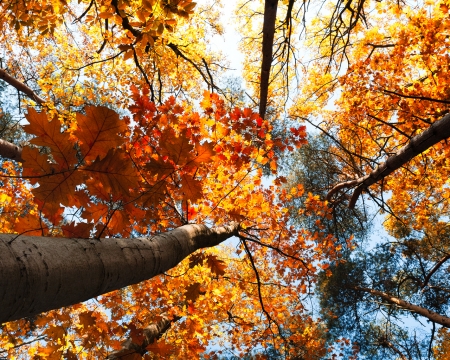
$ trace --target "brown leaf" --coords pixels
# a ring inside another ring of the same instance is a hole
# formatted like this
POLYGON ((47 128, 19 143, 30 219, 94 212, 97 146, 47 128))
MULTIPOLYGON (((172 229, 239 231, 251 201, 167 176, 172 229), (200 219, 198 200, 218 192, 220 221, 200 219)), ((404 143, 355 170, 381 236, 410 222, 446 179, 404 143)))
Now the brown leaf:
POLYGON ((189 300, 193 302, 201 295, 207 294, 205 290, 200 283, 192 283, 194 284, 190 284, 186 289, 185 296, 186 296, 186 300, 189 300))

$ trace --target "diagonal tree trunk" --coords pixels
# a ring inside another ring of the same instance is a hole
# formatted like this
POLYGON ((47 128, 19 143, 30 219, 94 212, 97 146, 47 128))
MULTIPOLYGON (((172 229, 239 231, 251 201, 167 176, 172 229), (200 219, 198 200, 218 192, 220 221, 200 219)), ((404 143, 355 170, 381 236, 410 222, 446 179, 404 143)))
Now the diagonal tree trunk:
POLYGON ((419 315, 423 316, 433 322, 441 325, 445 327, 450 328, 450 318, 425 308, 408 302, 397 297, 393 296, 381 291, 369 288, 354 286, 353 289, 358 291, 362 291, 381 298, 391 304, 396 305, 401 308, 415 313, 419 315))
POLYGON ((182 318, 177 316, 171 319, 166 314, 162 314, 162 319, 156 323, 150 325, 144 329, 142 331, 144 339, 142 343, 138 344, 133 342, 131 338, 129 338, 122 343, 122 349, 114 352, 107 356, 107 360, 130 360, 138 358, 148 352, 147 347, 149 345, 161 338, 164 333, 169 330, 172 324, 182 318))
POLYGON ((327 194, 327 200, 330 200, 335 193, 344 188, 349 188, 356 187, 349 204, 349 208, 354 208, 357 200, 362 191, 366 188, 381 180, 404 165, 410 160, 442 140, 450 137, 450 114, 447 114, 441 119, 435 122, 427 129, 418 135, 414 136, 407 145, 402 148, 394 155, 389 157, 384 163, 380 165, 373 171, 365 176, 358 179, 340 183, 333 187, 327 194))
POLYGON ((168 232, 152 237, 129 239, 112 238, 102 239, 92 239, 56 238, 0 234, 0 308, 0 323, 35 315, 42 312, 78 303, 111 291, 152 278, 172 268, 197 249, 215 246, 238 233, 240 227, 236 222, 230 225, 211 229, 204 225, 189 224, 168 232))
POLYGON ((261 76, 260 81, 260 104, 259 113, 262 119, 265 117, 266 110, 268 99, 268 90, 273 52, 273 44, 278 0, 265 0, 264 16, 263 31, 262 54, 261 76))
POLYGON ((4 80, 6 82, 10 85, 14 87, 19 91, 24 93, 25 94, 31 99, 35 101, 39 104, 42 105, 46 101, 40 97, 30 88, 23 83, 14 78, 8 74, 5 70, 1 69, 0 70, 0 79, 4 80))

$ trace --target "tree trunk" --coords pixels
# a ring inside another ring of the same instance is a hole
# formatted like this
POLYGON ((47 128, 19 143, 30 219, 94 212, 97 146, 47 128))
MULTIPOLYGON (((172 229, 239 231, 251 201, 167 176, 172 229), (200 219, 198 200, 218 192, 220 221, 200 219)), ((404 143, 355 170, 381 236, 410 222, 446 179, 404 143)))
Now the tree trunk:
POLYGON ((169 232, 152 237, 129 239, 112 238, 102 239, 84 239, 23 236, 8 234, 0 234, 0 323, 10 321, 81 302, 111 291, 152 278, 172 268, 197 249, 215 246, 238 233, 240 227, 236 222, 231 225, 210 229, 204 225, 189 224, 169 232))
POLYGON ((437 313, 420 306, 413 304, 384 292, 369 288, 355 286, 353 289, 369 293, 372 295, 379 297, 391 304, 394 304, 404 309, 425 317, 431 321, 435 323, 439 324, 445 327, 450 328, 450 318, 437 313))
POLYGON ((270 71, 273 58, 273 43, 275 28, 277 10, 278 0, 265 0, 264 17, 263 30, 262 53, 261 75, 260 82, 260 106, 259 111, 260 115, 264 120, 268 99, 268 91, 270 75, 270 71))

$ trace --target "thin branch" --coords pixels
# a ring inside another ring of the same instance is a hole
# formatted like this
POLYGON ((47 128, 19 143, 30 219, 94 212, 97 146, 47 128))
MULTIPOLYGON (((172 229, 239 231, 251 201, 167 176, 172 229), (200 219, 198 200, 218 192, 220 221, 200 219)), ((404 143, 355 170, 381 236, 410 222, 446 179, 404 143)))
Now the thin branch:
POLYGON ((366 292, 370 294, 381 298, 391 304, 399 307, 402 309, 415 313, 424 317, 428 319, 433 322, 437 323, 445 327, 450 328, 450 318, 423 307, 413 304, 384 292, 377 290, 369 288, 355 286, 351 288, 358 291, 366 292))
POLYGON ((85 11, 77 18, 72 22, 75 23, 81 21, 82 18, 87 14, 94 3, 94 0, 91 0, 90 4, 89 5, 85 11))
POLYGON ((446 255, 446 256, 441 259, 441 260, 437 262, 426 276, 423 283, 421 285, 423 289, 428 283, 430 279, 437 270, 449 259, 450 259, 450 255, 446 255))
POLYGON ((175 316, 171 319, 164 313, 161 320, 155 323, 150 325, 144 329, 142 329, 142 333, 144 338, 142 344, 133 343, 132 337, 130 337, 122 343, 122 349, 114 352, 107 356, 107 360, 112 360, 134 358, 132 354, 140 354, 141 356, 148 352, 147 347, 161 338, 164 333, 170 329, 171 325, 182 318, 179 316, 175 316))
POLYGON ((450 104, 450 101, 448 100, 444 100, 436 99, 428 97, 419 96, 409 95, 402 94, 397 92, 391 91, 384 89, 383 92, 390 94, 392 94, 400 97, 414 99, 423 100, 440 103, 449 104, 450 104))
POLYGON ((246 252, 249 257, 250 262, 255 274, 257 282, 258 294, 261 307, 261 308, 263 312, 266 316, 269 321, 269 325, 272 322, 276 324, 280 335, 282 334, 278 324, 271 316, 266 309, 265 309, 261 291, 261 282, 258 271, 254 262, 254 260, 249 249, 247 244, 245 238, 240 235, 239 236, 243 243, 246 252))
POLYGON ((95 64, 105 62, 114 59, 124 53, 127 50, 123 50, 118 53, 108 58, 92 62, 82 66, 78 68, 66 68, 67 70, 78 71, 83 69, 84 68, 91 66, 95 64))

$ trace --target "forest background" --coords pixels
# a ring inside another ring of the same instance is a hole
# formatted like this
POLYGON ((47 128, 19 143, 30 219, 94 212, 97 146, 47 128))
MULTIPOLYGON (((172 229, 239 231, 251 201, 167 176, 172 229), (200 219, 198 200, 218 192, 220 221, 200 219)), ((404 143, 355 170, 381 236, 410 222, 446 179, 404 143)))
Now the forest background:
POLYGON ((319 359, 341 358, 448 359, 449 345, 449 179, 450 93, 449 80, 449 2, 347 0, 311 2, 265 0, 236 2, 234 23, 241 38, 239 48, 243 58, 241 79, 229 78, 228 48, 218 48, 216 39, 227 36, 220 19, 220 1, 197 4, 189 0, 122 0, 38 1, 13 0, 1 2, 1 58, 2 100, 0 153, 2 161, 0 269, 0 356, 23 359, 260 358, 319 359), (382 216, 386 236, 373 240, 373 219, 382 216), (306 128, 318 130, 308 136, 306 128))

